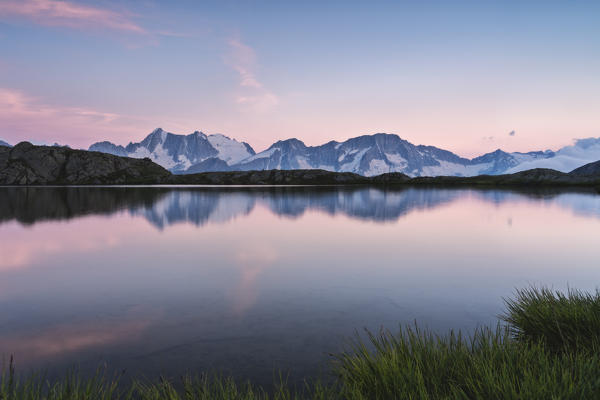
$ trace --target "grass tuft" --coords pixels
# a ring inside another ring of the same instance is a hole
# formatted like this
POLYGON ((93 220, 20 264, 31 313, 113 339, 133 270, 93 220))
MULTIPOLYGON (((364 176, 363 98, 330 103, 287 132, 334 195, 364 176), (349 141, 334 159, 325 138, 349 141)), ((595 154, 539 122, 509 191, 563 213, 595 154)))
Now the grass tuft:
POLYGON ((495 329, 483 328, 476 331, 473 336, 467 338, 458 333, 451 332, 446 337, 413 328, 403 328, 396 335, 386 331, 375 334, 369 333, 367 342, 356 340, 351 350, 338 356, 336 370, 347 398, 368 399, 554 399, 600 398, 600 357, 583 353, 559 354, 549 351, 542 343, 529 343, 525 345, 512 339, 509 328, 499 326, 495 329))
POLYGON ((529 343, 542 342, 550 350, 556 352, 588 352, 597 354, 600 349, 600 295, 598 291, 592 294, 570 289, 565 293, 544 288, 531 288, 516 291, 516 298, 505 300, 507 311, 501 318, 508 323, 513 338, 517 341, 529 343))
POLYGON ((118 399, 127 400, 133 398, 133 387, 123 392, 120 388, 119 382, 122 375, 107 376, 105 369, 99 368, 94 376, 90 378, 83 378, 74 370, 66 374, 64 378, 55 382, 50 382, 42 375, 34 374, 22 379, 15 373, 14 361, 11 356, 8 368, 5 368, 0 376, 0 400, 109 400, 118 399))

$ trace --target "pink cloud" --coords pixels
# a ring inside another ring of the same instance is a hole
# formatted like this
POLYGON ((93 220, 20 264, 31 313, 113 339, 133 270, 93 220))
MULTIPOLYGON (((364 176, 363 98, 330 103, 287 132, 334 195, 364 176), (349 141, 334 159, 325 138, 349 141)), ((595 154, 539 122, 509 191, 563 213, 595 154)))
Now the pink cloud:
POLYGON ((43 25, 71 27, 72 28, 81 28, 92 27, 131 32, 141 34, 146 33, 146 30, 139 25, 132 21, 128 15, 116 11, 79 4, 73 2, 58 0, 9 0, 0 2, 0 17, 21 17, 26 18, 43 25))
POLYGON ((13 144, 23 140, 35 140, 51 144, 58 140, 66 141, 60 144, 68 144, 72 146, 88 146, 91 142, 102 139, 114 140, 124 136, 128 138, 138 136, 140 131, 152 129, 153 124, 140 117, 128 116, 89 108, 54 105, 50 105, 38 98, 30 96, 20 91, 0 87, 0 137, 13 144))
POLYGON ((94 111, 89 109, 73 107, 56 107, 40 104, 36 98, 30 97, 19 91, 10 89, 0 88, 0 116, 4 113, 9 113, 15 116, 40 117, 56 116, 58 114, 67 114, 75 118, 80 117, 86 119, 91 118, 97 121, 105 121, 109 122, 115 120, 119 114, 94 111))
POLYGON ((239 92, 235 97, 235 102, 251 111, 258 112, 265 112, 270 110, 279 104, 279 97, 271 91, 267 89, 257 77, 255 71, 257 63, 257 59, 255 51, 249 46, 237 39, 231 39, 227 42, 230 48, 230 54, 228 55, 227 62, 239 75, 239 84, 240 88, 239 92))

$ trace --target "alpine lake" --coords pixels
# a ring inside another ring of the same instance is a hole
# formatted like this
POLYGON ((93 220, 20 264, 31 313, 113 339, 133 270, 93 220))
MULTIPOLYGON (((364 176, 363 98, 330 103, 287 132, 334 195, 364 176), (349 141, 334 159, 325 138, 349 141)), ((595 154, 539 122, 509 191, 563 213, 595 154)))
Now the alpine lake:
POLYGON ((0 187, 0 355, 6 364, 12 355, 18 372, 45 371, 51 378, 73 368, 90 375, 101 365, 132 377, 177 377, 187 373, 214 372, 268 386, 280 372, 293 381, 326 375, 333 355, 344 348, 354 336, 381 329, 398 330, 401 325, 415 325, 444 334, 453 329, 468 333, 482 325, 496 326, 504 309, 503 298, 510 298, 517 288, 532 286, 595 291, 600 281, 600 195, 592 191, 438 189, 351 187, 274 187, 140 186, 130 187, 0 187))

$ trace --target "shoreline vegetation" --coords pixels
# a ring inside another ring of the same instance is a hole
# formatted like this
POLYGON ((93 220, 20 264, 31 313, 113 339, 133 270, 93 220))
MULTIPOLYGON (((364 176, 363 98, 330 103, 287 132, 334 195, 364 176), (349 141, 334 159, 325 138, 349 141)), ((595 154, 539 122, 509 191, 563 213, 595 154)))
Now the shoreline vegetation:
POLYGON ((126 385, 119 384, 119 377, 106 376, 102 371, 87 380, 71 374, 56 382, 48 382, 39 374, 20 379, 12 365, 0 376, 0 399, 56 400, 77 399, 169 399, 238 399, 242 400, 267 399, 550 399, 600 398, 600 292, 590 294, 571 289, 566 293, 543 288, 529 288, 517 291, 514 299, 505 300, 506 312, 499 317, 503 323, 494 328, 481 328, 469 337, 454 331, 442 336, 413 327, 403 327, 396 333, 385 331, 369 333, 367 339, 355 338, 345 352, 333 356, 331 373, 334 378, 329 384, 307 381, 303 387, 291 387, 283 380, 270 392, 249 382, 240 384, 232 379, 214 376, 184 377, 179 383, 162 379, 158 381, 135 381, 126 385))
POLYGON ((116 156, 98 152, 70 149, 66 147, 46 146, 36 146, 26 142, 22 142, 11 148, 0 145, 0 186, 29 185, 146 185, 150 184, 163 185, 347 185, 423 187, 431 186, 456 187, 535 187, 592 188, 600 192, 600 161, 587 164, 568 173, 547 169, 534 169, 506 175, 482 175, 471 177, 440 176, 436 177, 418 177, 412 178, 402 173, 393 172, 371 177, 367 177, 347 172, 334 172, 314 169, 304 170, 270 170, 248 171, 209 172, 181 175, 174 174, 148 159, 138 159, 116 156))

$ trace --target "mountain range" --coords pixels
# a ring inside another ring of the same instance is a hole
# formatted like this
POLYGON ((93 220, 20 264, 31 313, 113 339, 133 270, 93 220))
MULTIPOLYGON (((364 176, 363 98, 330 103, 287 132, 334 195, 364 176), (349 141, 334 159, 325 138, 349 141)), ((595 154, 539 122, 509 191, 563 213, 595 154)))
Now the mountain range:
POLYGON ((339 172, 310 168, 298 169, 291 165, 289 169, 269 169, 241 171, 223 171, 188 174, 173 174, 147 157, 143 159, 119 156, 95 151, 76 150, 65 146, 37 146, 27 142, 21 142, 13 147, 0 146, 0 185, 74 185, 103 184, 108 185, 129 184, 232 185, 357 185, 427 185, 514 186, 533 185, 592 186, 600 190, 600 161, 589 163, 568 173, 545 168, 537 168, 509 174, 491 175, 479 175, 470 177, 444 176, 424 176, 412 177, 400 172, 384 173, 369 177, 351 172, 339 172))
POLYGON ((140 142, 121 146, 107 141, 95 143, 88 150, 137 158, 147 157, 174 173, 180 174, 221 171, 242 171, 276 169, 286 170, 297 169, 320 169, 337 172, 351 172, 366 176, 374 176, 389 172, 400 172, 412 177, 425 176, 457 176, 496 175, 516 172, 536 168, 551 168, 559 171, 566 172, 590 162, 600 159, 600 138, 579 139, 571 146, 564 147, 557 151, 506 152, 499 150, 470 159, 464 158, 449 151, 432 146, 415 145, 394 134, 379 133, 352 138, 343 142, 331 141, 319 146, 307 146, 296 138, 278 141, 265 150, 258 153, 248 144, 220 134, 207 135, 198 131, 188 135, 173 134, 158 128, 140 142))
MULTIPOLYGON (((600 159, 600 138, 578 139, 573 145, 564 147, 556 151, 507 152, 499 150, 470 159, 461 157, 449 151, 432 146, 415 145, 394 134, 380 133, 356 137, 342 142, 331 141, 319 146, 307 146, 301 141, 295 138, 278 141, 265 150, 258 153, 248 144, 220 134, 207 135, 198 131, 185 135, 174 134, 158 128, 141 141, 123 146, 106 141, 94 143, 88 150, 135 158, 148 158, 172 172, 178 174, 223 171, 241 171, 279 169, 283 170, 302 169, 320 169, 337 172, 351 172, 366 176, 374 176, 389 172, 401 172, 411 177, 428 176, 467 176, 508 174, 536 168, 548 168, 563 172, 568 172, 583 165, 600 159)), ((4 141, 0 140, 0 146, 11 146, 4 141)))

